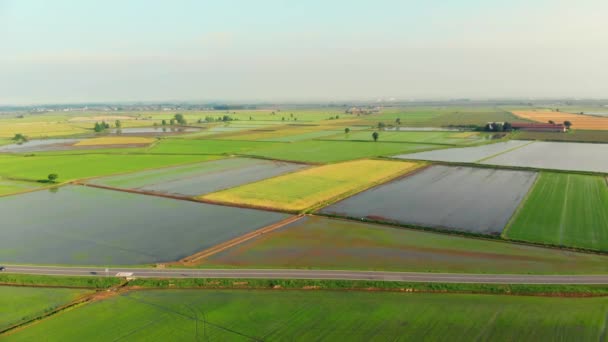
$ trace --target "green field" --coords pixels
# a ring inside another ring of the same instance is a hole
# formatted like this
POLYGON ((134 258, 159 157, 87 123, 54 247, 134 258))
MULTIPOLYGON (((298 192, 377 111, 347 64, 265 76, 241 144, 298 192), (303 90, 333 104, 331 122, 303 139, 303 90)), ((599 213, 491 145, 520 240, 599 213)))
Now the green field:
POLYGON ((219 140, 206 140, 184 139, 175 139, 164 139, 154 147, 149 150, 150 153, 179 154, 245 154, 254 149, 266 148, 276 146, 285 145, 281 143, 243 141, 219 140))
POLYGON ((24 155, 8 155, 0 156, 0 176, 37 181, 46 179, 51 172, 59 175, 58 182, 62 182, 90 177, 155 168, 186 163, 217 159, 217 156, 194 155, 146 155, 140 154, 134 155, 88 154, 74 155, 36 155, 32 156, 24 155))
POLYGON ((75 289, 41 288, 22 287, 0 286, 0 331, 8 328, 17 324, 22 323, 40 316, 72 301, 78 297, 90 292, 89 290, 75 289))
MULTIPOLYGON (((460 132, 442 132, 436 131, 432 132, 396 131, 379 131, 379 137, 378 141, 385 142, 405 142, 418 143, 439 144, 458 145, 471 144, 483 141, 485 135, 470 132, 471 137, 459 137, 460 132)), ((323 139, 334 140, 363 141, 373 141, 372 131, 356 131, 358 132, 342 133, 323 139)))
POLYGON ((129 292, 59 314, 29 327, 3 337, 5 341, 26 341, 39 340, 42 336, 49 341, 103 341, 124 339, 133 340, 227 340, 234 341, 261 340, 274 341, 297 340, 343 340, 347 341, 428 340, 468 341, 473 340, 601 340, 607 337, 604 328, 606 314, 608 310, 608 298, 552 298, 459 294, 428 294, 304 291, 186 290, 129 292))
POLYGON ((209 257, 202 262, 201 267, 289 268, 354 269, 394 271, 514 274, 520 273, 541 274, 599 274, 608 272, 608 256, 570 252, 487 240, 476 239, 349 221, 310 216, 275 231, 209 257))
POLYGON ((439 146, 435 145, 416 144, 402 143, 364 142, 318 141, 301 141, 303 142, 283 143, 272 146, 263 147, 246 153, 247 154, 269 158, 291 161, 311 162, 326 163, 344 161, 361 158, 385 156, 435 149, 439 146))
POLYGON ((604 177, 543 172, 534 188, 511 224, 507 229, 506 237, 514 239, 556 245, 608 251, 608 188, 604 177))
POLYGON ((361 118, 370 121, 383 122, 386 124, 396 124, 396 119, 400 119, 400 126, 434 127, 455 126, 483 126, 488 122, 501 121, 515 122, 526 121, 515 116, 511 113, 503 109, 495 107, 468 107, 446 106, 429 106, 427 107, 397 108, 385 109, 378 114, 366 115, 362 115, 361 118))
POLYGON ((522 140, 537 140, 554 141, 577 142, 587 142, 608 143, 608 131, 606 130, 601 131, 585 130, 572 130, 566 133, 552 132, 525 132, 527 131, 517 132, 514 138, 522 140))

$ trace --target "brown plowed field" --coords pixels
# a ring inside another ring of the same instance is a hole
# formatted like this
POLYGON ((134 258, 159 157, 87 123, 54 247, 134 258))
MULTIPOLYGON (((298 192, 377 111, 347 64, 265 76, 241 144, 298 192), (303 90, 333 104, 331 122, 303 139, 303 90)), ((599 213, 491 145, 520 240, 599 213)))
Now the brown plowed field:
POLYGON ((572 129, 595 130, 608 130, 608 117, 599 117, 586 115, 546 111, 512 111, 516 116, 534 121, 546 123, 550 120, 554 121, 556 123, 562 123, 569 120, 572 124, 572 129))

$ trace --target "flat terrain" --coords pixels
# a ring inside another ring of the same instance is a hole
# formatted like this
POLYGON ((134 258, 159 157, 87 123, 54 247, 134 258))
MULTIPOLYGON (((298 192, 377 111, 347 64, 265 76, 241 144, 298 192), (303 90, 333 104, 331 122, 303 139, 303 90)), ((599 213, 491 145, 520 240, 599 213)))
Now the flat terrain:
POLYGON ((11 138, 15 136, 15 134, 22 134, 30 138, 61 137, 86 133, 87 130, 75 125, 53 122, 19 122, 4 120, 0 121, 0 138, 11 138))
POLYGON ((517 141, 509 140, 509 141, 479 146, 471 147, 452 148, 416 153, 397 155, 393 157, 397 158, 435 161, 460 162, 473 163, 511 150, 515 150, 532 142, 526 141, 517 141))
POLYGON ((67 304, 78 297, 87 293, 87 290, 77 289, 42 288, 0 286, 0 316, 0 331, 15 325, 35 318, 60 306, 67 304))
POLYGON ((515 239, 543 243, 608 251, 608 188, 603 177, 549 173, 542 173, 537 183, 507 232, 507 237, 515 239))
POLYGON ((144 264, 177 260, 220 243, 288 217, 277 213, 217 206, 121 192, 89 188, 82 186, 65 186, 54 192, 47 190, 0 198, 0 215, 3 219, 3 233, 0 242, 0 256, 5 263, 47 264, 111 265, 144 264))
POLYGON ((92 146, 115 145, 148 145, 156 140, 155 139, 143 137, 112 136, 107 136, 105 137, 101 137, 89 139, 83 139, 73 145, 78 146, 92 146))
POLYGON ((34 139, 20 144, 14 143, 4 145, 0 147, 0 152, 13 153, 33 152, 40 151, 55 150, 68 148, 79 141, 79 139, 34 139))
POLYGON ((576 142, 585 142, 608 143, 608 130, 571 130, 567 133, 553 132, 535 132, 525 131, 517 132, 516 139, 521 140, 538 140, 553 141, 576 142))
POLYGON ((263 235, 203 260, 201 266, 247 268, 284 268, 355 269, 397 271, 426 272, 515 274, 519 273, 550 274, 583 274, 608 273, 608 256, 579 253, 492 241, 460 237, 351 221, 333 219, 314 216, 307 216, 272 233, 263 235))
POLYGON ((203 196, 202 199, 218 202, 265 208, 271 208, 295 211, 303 210, 347 194, 351 192, 365 189, 375 183, 395 177, 415 169, 422 165, 416 163, 370 160, 359 160, 350 162, 320 166, 242 186, 203 196))
POLYGON ((195 196, 209 193, 276 176, 305 168, 307 165, 258 159, 242 158, 228 158, 219 160, 187 165, 153 170, 94 179, 89 183, 115 187, 188 196, 195 196))
POLYGON ((604 172, 608 174, 608 159, 600 156, 608 156, 608 144, 575 143, 557 142, 535 142, 514 150, 483 161, 484 164, 530 167, 563 170, 604 172))
POLYGON ((341 216, 407 224, 483 234, 499 235, 536 178, 536 174, 531 172, 459 167, 433 166, 421 172, 399 180, 382 185, 322 209, 322 213, 341 216))
POLYGON ((608 130, 608 117, 595 116, 549 111, 513 111, 514 114, 521 118, 539 122, 547 123, 550 119, 551 120, 557 123, 562 123, 566 121, 570 121, 573 129, 592 130, 608 130))
POLYGON ((196 155, 146 155, 94 154, 77 153, 61 155, 36 155, 32 156, 10 155, 0 155, 0 176, 36 181, 47 179, 48 174, 55 173, 59 175, 59 182, 126 172, 130 172, 208 160, 218 159, 218 156, 196 155))
POLYGON ((426 339, 451 341, 490 340, 601 340, 607 337, 604 327, 608 304, 608 298, 555 298, 454 294, 425 294, 305 291, 184 290, 157 291, 129 292, 59 314, 27 328, 4 337, 6 341, 31 341, 43 336, 50 341, 86 340, 91 341, 103 341, 120 339, 139 340, 259 340, 277 341, 292 340, 308 341, 322 338, 328 340, 368 341, 405 340, 417 341, 426 339))
POLYGON ((272 146, 262 146, 262 148, 253 150, 248 154, 274 159, 305 162, 329 163, 369 157, 389 156, 395 154, 412 152, 424 150, 438 149, 438 145, 410 143, 364 142, 319 141, 303 141, 292 143, 283 143, 272 146))
POLYGON ((31 190, 41 187, 43 184, 36 182, 30 182, 18 181, 0 178, 0 196, 5 195, 22 192, 24 191, 31 190))
POLYGON ((391 108, 382 109, 378 114, 360 116, 362 120, 374 122, 383 122, 387 124, 395 124, 395 120, 399 119, 402 126, 435 127, 460 126, 468 126, 473 125, 482 126, 489 122, 524 122, 529 120, 516 117, 511 113, 500 108, 492 107, 469 107, 447 106, 425 106, 423 107, 391 108))
POLYGON ((273 146, 274 144, 283 145, 278 143, 242 141, 214 140, 207 140, 167 138, 162 140, 161 142, 149 150, 150 153, 175 154, 235 154, 237 153, 244 154, 254 149, 273 146))
MULTIPOLYGON (((420 131, 379 131, 379 141, 386 142, 401 142, 424 143, 442 144, 451 145, 461 145, 472 144, 483 141, 484 136, 475 132, 465 132, 466 134, 456 132, 420 131)), ((372 135, 373 131, 355 131, 347 134, 343 132, 324 139, 336 140, 365 141, 373 141, 372 135)))

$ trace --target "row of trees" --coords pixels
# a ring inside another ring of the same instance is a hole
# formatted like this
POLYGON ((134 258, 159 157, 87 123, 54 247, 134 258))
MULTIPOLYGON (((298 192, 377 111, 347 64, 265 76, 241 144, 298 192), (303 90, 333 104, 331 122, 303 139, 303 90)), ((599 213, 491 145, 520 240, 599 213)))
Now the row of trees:
MULTIPOLYGON (((106 129, 110 128, 110 124, 105 122, 105 121, 100 122, 102 123, 96 122, 94 126, 94 131, 97 132, 102 132, 106 129)), ((116 120, 115 123, 114 122, 116 128, 119 129, 122 127, 122 124, 120 120, 116 120)))
POLYGON ((178 113, 174 115, 174 117, 169 120, 169 122, 166 121, 168 120, 163 119, 161 122, 162 126, 166 126, 168 124, 172 126, 177 124, 178 125, 186 125, 187 123, 187 121, 183 115, 184 114, 178 113))
POLYGON ((97 132, 102 132, 106 129, 110 128, 110 124, 109 124, 104 121, 100 122, 102 123, 96 122, 94 126, 94 131, 97 132))
MULTIPOLYGON (((487 123, 484 128, 484 131, 495 132, 508 132, 513 130, 512 124, 508 122, 504 122, 504 124, 499 122, 496 122, 492 123, 487 123)), ((567 120, 563 122, 563 124, 567 129, 571 129, 572 123, 567 120)), ((553 120, 549 120, 548 123, 551 124, 556 124, 553 120)))
POLYGON ((484 131, 493 132, 500 132, 511 131, 512 127, 511 123, 507 122, 503 123, 497 122, 499 123, 487 123, 484 128, 484 131))
MULTIPOLYGON (((567 120, 563 122, 563 125, 569 130, 572 125, 573 124, 569 121, 567 120)), ((552 124, 556 124, 555 123, 553 120, 549 120, 548 123, 552 124)))

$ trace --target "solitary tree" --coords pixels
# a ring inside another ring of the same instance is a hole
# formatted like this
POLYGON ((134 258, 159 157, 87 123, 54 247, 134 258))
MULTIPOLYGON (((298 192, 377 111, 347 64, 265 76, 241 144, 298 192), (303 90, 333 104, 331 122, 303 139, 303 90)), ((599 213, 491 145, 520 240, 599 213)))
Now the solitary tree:
POLYGON ((400 118, 396 118, 395 122, 398 126, 399 124, 400 126, 401 122, 400 118))
POLYGON ((380 130, 381 129, 385 127, 386 126, 384 122, 379 122, 377 126, 380 130))
POLYGON ((20 133, 16 133, 12 140, 16 141, 17 142, 26 142, 28 140, 26 136, 20 133))
POLYGON ((165 119, 163 119, 161 124, 162 124, 164 127, 167 123, 165 119))
POLYGON ((550 124, 554 124, 556 123, 552 120, 549 120, 548 123, 550 124))
POLYGON ((344 129, 345 134, 348 134, 350 131, 350 127, 349 129, 348 127, 344 129))
POLYGON ((564 122, 564 127, 565 125, 568 130, 569 130, 572 125, 573 124, 569 121, 567 120, 565 121, 564 122))
POLYGON ((121 122, 120 120, 116 120, 115 123, 115 127, 117 128, 121 128, 121 122))
POLYGON ((94 126, 94 131, 97 132, 102 132, 104 130, 104 126, 101 124, 97 122, 96 122, 94 126))
POLYGON ((379 133, 377 132, 373 132, 372 137, 375 143, 377 141, 379 137, 379 133))
POLYGON ((58 178, 58 174, 54 173, 52 173, 47 176, 49 182, 54 183, 57 178, 58 178))
POLYGON ((181 125, 185 125, 187 123, 183 115, 184 114, 178 113, 174 115, 175 122, 176 120, 177 122, 177 123, 181 125))

